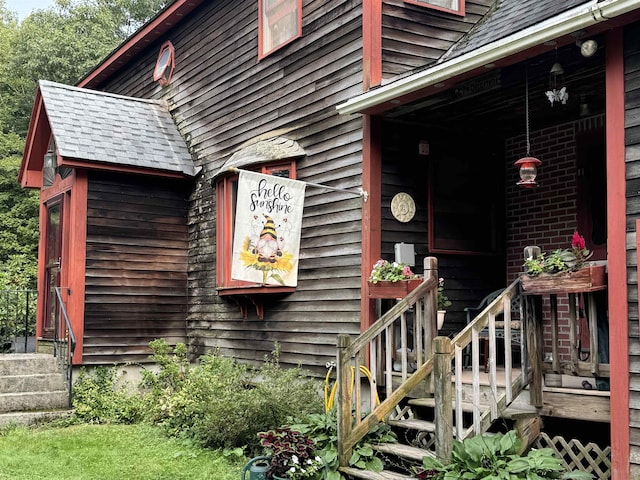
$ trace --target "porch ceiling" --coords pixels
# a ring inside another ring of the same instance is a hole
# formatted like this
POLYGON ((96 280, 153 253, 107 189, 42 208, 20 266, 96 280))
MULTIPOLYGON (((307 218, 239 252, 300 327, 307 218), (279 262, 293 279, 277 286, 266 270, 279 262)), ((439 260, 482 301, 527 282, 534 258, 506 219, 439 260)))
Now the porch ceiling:
POLYGON ((396 108, 385 113, 385 118, 422 125, 442 128, 459 129, 496 134, 500 131, 505 137, 525 132, 525 71, 529 79, 529 122, 532 130, 577 119, 581 116, 580 103, 589 105, 589 115, 603 113, 605 104, 605 54, 603 37, 595 37, 599 45, 598 51, 593 57, 584 58, 575 44, 565 46, 552 51, 500 69, 488 70, 486 74, 454 85, 445 85, 446 90, 396 108), (564 69, 564 83, 569 94, 567 105, 550 104, 544 92, 549 89, 549 71, 557 59, 564 69))

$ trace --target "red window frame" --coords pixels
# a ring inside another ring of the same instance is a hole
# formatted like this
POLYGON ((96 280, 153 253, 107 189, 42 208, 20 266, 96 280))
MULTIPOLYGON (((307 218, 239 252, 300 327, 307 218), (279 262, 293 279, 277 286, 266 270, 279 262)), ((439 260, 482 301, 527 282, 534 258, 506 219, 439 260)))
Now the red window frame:
POLYGON ((173 73, 175 68, 175 49, 170 41, 166 41, 161 47, 159 52, 154 70, 153 78, 163 87, 171 82, 173 73))
POLYGON ((455 14, 457 15, 464 16, 465 14, 465 0, 453 0, 457 2, 457 8, 449 8, 439 5, 433 4, 431 0, 403 0, 407 3, 437 10, 455 14))
MULTIPOLYGON (((231 279, 231 271, 233 256, 233 240, 238 174, 225 176, 216 182, 216 200, 217 210, 216 233, 216 285, 221 295, 245 294, 249 292, 254 293, 258 292, 293 291, 295 287, 283 287, 265 286, 256 288, 255 283, 231 279)), ((264 164, 255 168, 248 168, 252 171, 268 175, 273 175, 280 171, 288 171, 288 178, 296 179, 295 160, 286 160, 264 164)))
POLYGON ((290 43, 294 40, 302 36, 302 0, 258 0, 258 32, 259 36, 258 45, 258 54, 260 60, 272 53, 290 43), (287 24, 285 23, 295 17, 296 26, 291 35, 278 40, 267 43, 278 27, 287 24))

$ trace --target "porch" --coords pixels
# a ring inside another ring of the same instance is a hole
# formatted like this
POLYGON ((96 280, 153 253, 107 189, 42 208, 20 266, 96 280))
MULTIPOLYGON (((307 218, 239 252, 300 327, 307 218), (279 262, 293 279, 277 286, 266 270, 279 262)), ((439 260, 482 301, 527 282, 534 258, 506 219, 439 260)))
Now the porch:
MULTIPOLYGON (((391 459, 390 465, 405 465, 394 473, 408 472, 426 456, 434 456, 445 461, 450 457, 453 439, 462 439, 488 432, 514 428, 519 432, 525 444, 555 448, 568 468, 584 470, 596 474, 597 478, 610 478, 610 451, 609 438, 610 392, 596 389, 594 377, 579 376, 585 365, 555 362, 573 375, 562 375, 544 362, 542 300, 539 295, 523 295, 520 280, 516 280, 479 313, 471 323, 451 338, 437 336, 435 296, 438 274, 435 258, 426 258, 424 280, 420 286, 401 299, 357 339, 341 336, 338 342, 339 425, 340 457, 345 472, 353 476, 364 475, 346 467, 351 448, 379 421, 386 421, 398 434, 400 442, 376 447, 391 459), (352 372, 362 372, 364 364, 371 369, 370 392, 365 388, 367 381, 363 374, 351 385, 352 372), (515 349, 512 342, 500 342, 500 337, 512 338, 511 329, 518 330, 522 340, 515 349), (484 350, 481 339, 488 341, 489 358, 481 362, 484 350), (545 373, 555 377, 547 376, 556 386, 544 384, 545 373), (518 297, 518 311, 512 311, 518 297), (376 392, 382 401, 376 402, 376 392)), ((601 378, 608 376, 608 364, 599 362, 596 355, 593 360, 594 368, 601 378)), ((552 341, 558 342, 557 329, 551 329, 552 341)))

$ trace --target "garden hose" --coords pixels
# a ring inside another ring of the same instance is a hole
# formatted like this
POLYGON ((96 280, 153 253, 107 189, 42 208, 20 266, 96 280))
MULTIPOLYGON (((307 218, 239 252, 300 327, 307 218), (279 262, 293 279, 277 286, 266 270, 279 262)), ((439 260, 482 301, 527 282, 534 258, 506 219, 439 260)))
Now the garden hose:
MULTIPOLYGON (((328 364, 328 371, 325 378, 324 395, 325 412, 327 412, 333 408, 337 389, 337 382, 335 382, 329 390, 330 374, 334 367, 334 363, 328 364)), ((359 368, 360 372, 364 374, 368 379, 370 384, 370 388, 375 391, 375 401, 376 405, 380 404, 380 400, 374 384, 371 372, 367 367, 361 365, 359 368)), ((351 366, 351 384, 350 393, 352 395, 355 384, 355 367, 351 366)))

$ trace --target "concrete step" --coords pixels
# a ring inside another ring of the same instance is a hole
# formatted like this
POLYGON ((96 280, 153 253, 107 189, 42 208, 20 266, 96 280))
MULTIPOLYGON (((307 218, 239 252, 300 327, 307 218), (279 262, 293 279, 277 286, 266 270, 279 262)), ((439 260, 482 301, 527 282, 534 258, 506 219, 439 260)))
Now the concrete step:
POLYGON ((7 393, 45 392, 50 391, 60 391, 66 389, 66 382, 63 375, 59 373, 53 373, 21 375, 10 375, 0 376, 0 394, 7 393))
POLYGON ((23 354, 0 354, 0 376, 14 375, 33 374, 55 373, 60 371, 57 361, 58 359, 48 354, 27 353, 23 354))
POLYGON ((68 401, 69 399, 67 391, 60 391, 38 392, 14 393, 8 393, 0 394, 0 413, 16 412, 23 411, 51 410, 68 408, 68 401))
POLYGON ((71 409, 63 409, 59 410, 40 411, 22 412, 18 412, 0 413, 0 428, 10 425, 21 425, 25 426, 42 424, 67 417, 71 415, 72 411, 71 409))

